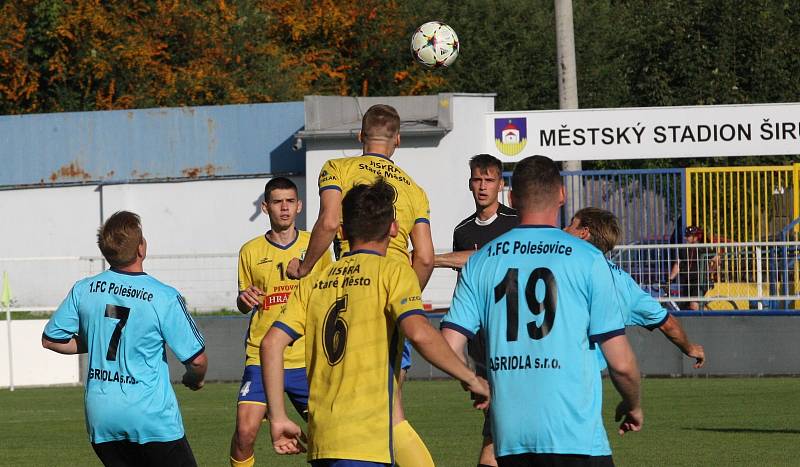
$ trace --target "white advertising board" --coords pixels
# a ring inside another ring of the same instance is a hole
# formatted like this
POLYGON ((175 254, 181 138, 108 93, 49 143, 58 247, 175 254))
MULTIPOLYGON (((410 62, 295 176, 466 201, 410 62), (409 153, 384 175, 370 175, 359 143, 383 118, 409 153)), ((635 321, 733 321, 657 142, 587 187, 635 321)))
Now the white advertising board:
POLYGON ((774 104, 600 109, 509 112, 492 112, 486 114, 486 151, 506 162, 514 162, 531 155, 540 154, 555 160, 592 160, 661 158, 800 154, 800 103, 774 104))

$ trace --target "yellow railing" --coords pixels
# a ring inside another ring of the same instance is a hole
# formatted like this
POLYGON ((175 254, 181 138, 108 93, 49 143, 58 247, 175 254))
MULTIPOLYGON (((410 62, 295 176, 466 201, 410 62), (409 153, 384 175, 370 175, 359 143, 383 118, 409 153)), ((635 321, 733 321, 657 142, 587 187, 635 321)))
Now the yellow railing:
POLYGON ((800 214, 800 164, 781 166, 696 168, 686 168, 686 225, 696 225, 704 228, 706 242, 739 242, 780 240, 781 231, 800 214))
MULTIPOLYGON (((780 166, 695 168, 686 169, 685 200, 686 225, 701 226, 705 232, 705 242, 712 243, 738 242, 797 241, 800 237, 800 225, 796 225, 784 239, 781 234, 787 226, 800 216, 800 164, 780 166)), ((759 265, 755 257, 751 255, 728 255, 722 254, 716 281, 718 287, 751 286, 759 279, 754 275, 759 265)), ((790 289, 792 293, 800 287, 800 264, 794 262, 789 268, 790 289)), ((772 262, 761 263, 760 277, 768 286, 777 271, 770 270, 775 266, 772 262)), ((772 287, 781 288, 781 283, 772 283, 772 287)), ((785 277, 781 272, 779 282, 785 277)), ((796 309, 800 303, 793 303, 796 309)))

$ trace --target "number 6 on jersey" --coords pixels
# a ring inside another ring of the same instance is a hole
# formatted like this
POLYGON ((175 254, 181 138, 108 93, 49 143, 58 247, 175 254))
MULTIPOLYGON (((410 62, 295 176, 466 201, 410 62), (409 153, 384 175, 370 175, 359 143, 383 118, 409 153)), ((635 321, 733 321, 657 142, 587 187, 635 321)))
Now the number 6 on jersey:
POLYGON ((329 364, 333 366, 339 363, 344 356, 347 336, 347 323, 339 315, 346 312, 348 300, 346 294, 342 297, 338 298, 328 311, 324 320, 323 333, 323 348, 329 364))

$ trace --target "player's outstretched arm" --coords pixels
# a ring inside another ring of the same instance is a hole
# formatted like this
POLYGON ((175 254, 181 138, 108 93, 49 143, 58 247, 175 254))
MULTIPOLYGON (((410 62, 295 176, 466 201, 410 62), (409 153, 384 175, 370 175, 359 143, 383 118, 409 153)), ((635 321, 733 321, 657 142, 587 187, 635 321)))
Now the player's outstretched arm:
POLYGON ((270 428, 274 451, 279 454, 297 454, 305 451, 305 447, 301 444, 302 431, 296 424, 289 419, 285 409, 284 396, 284 379, 283 356, 285 348, 292 342, 292 338, 283 330, 273 327, 267 333, 262 340, 260 347, 260 355, 262 366, 262 374, 263 386, 267 395, 268 417, 270 421, 270 428))
POLYGON ((412 229, 410 233, 411 242, 413 246, 412 257, 412 266, 419 280, 420 288, 423 291, 431 276, 434 266, 435 251, 433 246, 430 225, 426 222, 417 222, 412 229))
POLYGON ((622 422, 619 429, 621 435, 629 431, 640 431, 644 418, 640 402, 640 375, 636 358, 625 335, 618 335, 603 341, 600 346, 608 365, 609 375, 615 387, 623 399, 618 406, 615 419, 622 422))
POLYGON ((461 269, 465 265, 467 261, 477 250, 465 250, 461 251, 455 251, 450 253, 436 254, 434 260, 434 268, 454 268, 461 269))
POLYGON ((701 345, 690 342, 679 320, 672 315, 668 315, 667 320, 659 328, 663 334, 687 356, 695 359, 694 369, 702 368, 705 362, 704 347, 701 345))
POLYGON ((474 404, 476 408, 483 409, 488 408, 490 396, 488 384, 484 379, 479 377, 465 365, 461 358, 456 354, 442 335, 431 326, 426 317, 419 315, 414 315, 405 318, 401 321, 400 325, 403 332, 418 352, 428 361, 436 367, 462 382, 466 389, 479 397, 474 404))
POLYGON ((304 259, 294 258, 288 263, 286 271, 287 276, 292 279, 299 279, 309 274, 320 257, 327 251, 335 237, 340 225, 342 194, 339 190, 330 189, 320 192, 320 209, 318 218, 314 225, 304 259))
POLYGON ((204 351, 190 361, 185 364, 186 371, 182 378, 182 383, 188 388, 194 391, 201 389, 204 385, 204 380, 208 366, 207 358, 204 351))
POLYGON ((80 338, 76 335, 71 338, 68 342, 63 343, 55 342, 44 337, 42 337, 42 347, 46 349, 51 350, 57 353, 68 355, 87 353, 87 349, 86 346, 80 338))

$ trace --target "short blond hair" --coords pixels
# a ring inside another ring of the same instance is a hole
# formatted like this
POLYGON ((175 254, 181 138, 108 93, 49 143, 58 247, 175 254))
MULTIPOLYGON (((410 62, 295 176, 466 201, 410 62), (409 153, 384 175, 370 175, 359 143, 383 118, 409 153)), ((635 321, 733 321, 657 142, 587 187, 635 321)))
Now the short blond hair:
POLYGON ((108 218, 98 231, 97 238, 98 246, 103 255, 112 267, 125 267, 131 265, 137 260, 138 248, 144 241, 141 226, 141 220, 137 214, 127 211, 118 211, 108 218))
POLYGON ((593 207, 587 207, 576 212, 573 217, 579 220, 581 227, 588 228, 590 235, 588 241, 594 245, 604 253, 606 253, 614 248, 619 240, 620 234, 620 228, 616 216, 609 211, 593 207))
POLYGON ((392 139, 398 134, 400 126, 400 118, 396 109, 391 106, 383 104, 377 104, 370 107, 364 115, 362 119, 362 126, 361 130, 362 140, 388 139, 392 139))

